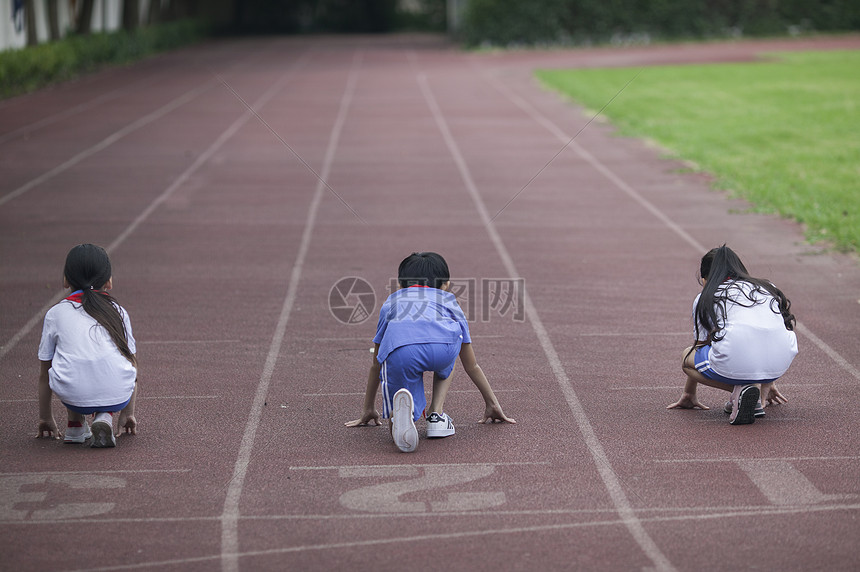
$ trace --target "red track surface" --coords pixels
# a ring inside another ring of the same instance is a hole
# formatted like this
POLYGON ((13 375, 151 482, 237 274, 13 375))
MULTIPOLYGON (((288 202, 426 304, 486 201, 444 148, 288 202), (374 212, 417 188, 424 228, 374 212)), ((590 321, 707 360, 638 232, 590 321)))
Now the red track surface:
POLYGON ((710 190, 706 177, 687 174, 639 141, 614 136, 610 127, 593 123, 570 142, 588 120, 579 109, 537 86, 529 73, 537 66, 627 65, 745 59, 776 49, 859 48, 859 39, 466 55, 430 38, 401 37, 227 40, 186 50, 0 103, 0 344, 0 442, 0 567, 7 570, 347 570, 428 567, 441 570, 640 569, 857 569, 860 514, 860 371, 860 271, 855 261, 805 244, 796 223, 742 212, 745 205, 710 190), (421 442, 415 454, 399 454, 384 428, 346 429, 342 422, 358 417, 376 316, 358 325, 342 325, 328 310, 330 288, 344 276, 364 277, 377 292, 377 311, 399 261, 413 250, 435 250, 446 256, 455 278, 470 284, 475 352, 515 425, 478 425, 482 400, 460 371, 447 403, 458 433, 450 439, 421 442), (138 436, 120 438, 117 449, 99 450, 35 439, 37 350, 43 313, 60 294, 62 261, 69 247, 84 241, 110 247, 116 295, 132 316, 141 364, 138 436), (799 320, 801 353, 780 387, 790 400, 750 427, 730 427, 720 408, 727 395, 702 388, 709 411, 666 411, 681 389, 680 352, 690 342, 688 312, 696 292, 695 267, 704 249, 728 241, 755 274, 772 278, 790 297, 799 320), (527 292, 523 320, 494 308, 481 320, 483 281, 523 277, 527 292))

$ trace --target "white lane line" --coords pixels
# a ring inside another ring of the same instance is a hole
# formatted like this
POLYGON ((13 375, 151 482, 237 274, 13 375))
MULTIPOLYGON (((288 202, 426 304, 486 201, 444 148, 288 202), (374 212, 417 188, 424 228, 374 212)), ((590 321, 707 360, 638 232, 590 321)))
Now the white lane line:
MULTIPOLYGON (((28 135, 38 130, 77 114, 129 93, 133 93, 148 85, 163 79, 158 74, 160 65, 157 65, 153 73, 132 83, 114 89, 89 100, 55 113, 39 120, 17 128, 0 136, 0 145, 24 135, 28 135)), ((224 44, 218 53, 223 54, 228 52, 230 44, 224 44)), ((187 63, 194 65, 199 65, 200 56, 187 63)), ((264 50, 260 50, 251 55, 256 55, 264 50)), ((112 78, 108 81, 111 81, 119 78, 112 78)))
POLYGON ((854 366, 811 331, 802 323, 798 321, 795 329, 806 337, 836 363, 856 379, 860 381, 860 371, 854 366))
POLYGON ((98 143, 88 148, 39 176, 11 191, 0 198, 0 206, 25 193, 35 187, 51 179, 90 157, 137 130, 153 122, 174 110, 191 101, 203 93, 215 87, 218 83, 215 79, 211 79, 197 87, 172 100, 163 106, 137 120, 108 136, 98 143))
MULTIPOLYGON (((543 350, 576 423, 592 456, 600 476, 623 523, 657 570, 666 571, 675 569, 644 528, 631 505, 601 443, 590 422, 548 334, 529 295, 526 291, 524 297, 525 312, 543 350)), ((417 79, 423 95, 464 182, 485 227, 509 276, 516 277, 521 275, 516 269, 514 263, 493 223, 468 167, 451 133, 446 121, 430 88, 425 75, 420 74, 417 79)))
MULTIPOLYGON (((641 386, 608 387, 606 388, 612 391, 624 391, 631 390, 635 391, 650 390, 679 390, 679 385, 663 386, 655 386, 643 385, 641 386)), ((811 384, 809 383, 780 383, 779 388, 792 387, 805 387, 831 386, 834 384, 816 383, 811 384)))
MULTIPOLYGON (((365 392, 327 392, 325 393, 303 393, 302 397, 334 397, 347 396, 351 397, 360 396, 364 396, 365 392)), ((468 394, 480 393, 476 387, 472 389, 452 390, 448 390, 447 394, 458 393, 470 393, 468 394)), ((521 392, 521 389, 494 389, 494 393, 512 393, 521 392)), ((640 389, 653 389, 651 388, 645 387, 640 389)), ((677 389, 677 387, 673 387, 673 389, 677 389)), ((33 399, 33 401, 37 401, 37 399, 33 399)))
MULTIPOLYGON (((158 396, 148 396, 138 395, 136 399, 141 400, 179 399, 183 400, 190 399, 216 399, 222 397, 218 395, 180 395, 158 396)), ((26 398, 22 399, 0 399, 0 404, 5 403, 15 403, 34 402, 38 402, 38 398, 26 398)))
POLYGON ((153 82, 155 78, 148 76, 142 80, 115 89, 87 101, 53 114, 4 134, 0 138, 0 145, 4 144, 9 141, 30 133, 94 107, 137 89, 149 83, 153 82))
MULTIPOLYGON (((789 462, 802 461, 831 461, 854 460, 860 460, 860 456, 799 456, 797 457, 777 457, 759 458, 747 459, 751 461, 764 461, 768 462, 775 461, 785 461, 789 462)), ((694 459, 655 459, 651 462, 660 463, 735 463, 740 460, 736 458, 696 458, 694 459)))
MULTIPOLYGON (((106 249, 110 254, 117 248, 163 203, 203 165, 254 115, 246 109, 240 117, 233 122, 181 175, 156 198, 149 205, 141 214, 132 221, 106 249)), ((12 350, 34 327, 40 323, 48 310, 66 295, 66 290, 60 290, 8 341, 0 349, 0 360, 12 350)), ((304 65, 308 57, 306 53, 296 60, 276 85, 280 88, 298 69, 304 65)), ((267 92, 264 96, 272 97, 274 93, 267 92)))
POLYGON ((92 470, 80 471, 68 470, 64 471, 12 472, 0 472, 0 477, 16 476, 69 475, 109 474, 122 473, 128 473, 132 474, 143 473, 181 473, 190 472, 192 469, 131 469, 113 468, 109 470, 92 470))
MULTIPOLYGON (((59 174, 142 127, 156 120, 193 99, 212 88, 220 82, 215 79, 210 79, 197 87, 172 100, 160 108, 140 118, 104 139, 100 142, 11 192, 0 198, 0 206, 59 174)), ((255 57, 266 49, 255 52, 249 56, 231 65, 229 69, 234 69, 246 63, 247 60, 255 57)), ((138 83, 148 83, 153 78, 147 78, 138 83)), ((16 132, 2 136, 1 142, 16 132)), ((51 118, 47 118, 35 125, 38 125, 51 118)))
MULTIPOLYGON (((314 341, 320 341, 335 342, 339 341, 352 342, 363 342, 372 343, 372 339, 367 336, 363 336, 359 337, 326 337, 314 338, 314 341)), ((470 336, 474 339, 476 338, 489 339, 502 338, 507 337, 502 335, 479 334, 470 336)))
POLYGON ((455 463, 410 463, 406 465, 399 464, 395 465, 352 465, 330 466, 290 466, 288 470, 305 471, 330 471, 376 469, 394 468, 399 469, 405 467, 411 468, 418 467, 462 467, 485 466, 520 466, 551 465, 550 461, 524 462, 494 462, 455 463))
POLYGON ((575 337, 624 337, 644 339, 644 338, 663 337, 672 337, 683 336, 693 338, 693 332, 645 332, 641 333, 629 332, 595 332, 593 333, 576 333, 572 335, 575 337))
MULTIPOLYGON (((221 518, 221 569, 226 572, 237 572, 239 568, 238 561, 238 521, 240 513, 239 504, 256 433, 259 426, 266 396, 286 332, 286 327, 295 301, 303 267, 309 248, 320 204, 323 198, 343 127, 353 98, 362 56, 356 53, 351 66, 335 123, 334 123, 313 198, 308 213, 296 260, 293 266, 287 292, 249 415, 242 438, 233 473, 227 491, 221 518)), ((254 108, 260 107, 255 103, 254 108)))
MULTIPOLYGON (((680 519, 695 520, 721 513, 734 516, 741 514, 756 515, 763 511, 775 511, 780 515, 794 515, 800 513, 812 512, 809 505, 793 504, 775 506, 769 504, 759 505, 708 507, 654 507, 639 509, 643 512, 654 514, 665 513, 678 513, 669 517, 662 516, 646 517, 644 521, 660 519, 680 519)), ((133 523, 183 523, 210 522, 219 520, 219 516, 186 516, 168 517, 130 517, 100 518, 94 517, 58 519, 18 520, 0 520, 0 525, 33 525, 37 526, 76 523, 86 524, 133 523)), ((535 510, 461 511, 433 511, 434 515, 439 517, 494 518, 505 516, 512 517, 530 517, 534 516, 551 517, 562 517, 616 514, 615 509, 533 509, 535 510)), ((239 519, 244 522, 277 521, 336 521, 403 518, 415 520, 415 513, 304 514, 246 515, 239 519)), ((834 503, 819 507, 828 511, 835 510, 860 510, 860 504, 834 503)), ((580 522, 582 526, 587 526, 589 522, 580 522)), ((598 520, 599 525, 605 525, 598 520)))
MULTIPOLYGON (((315 551, 321 552, 400 544, 406 547, 418 542, 429 543, 452 539, 475 538, 503 535, 517 535, 568 530, 616 526, 626 524, 622 519, 607 520, 478 530, 384 538, 333 543, 313 544, 243 552, 234 554, 235 558, 246 557, 274 556, 315 551)), ((757 507, 754 511, 745 509, 722 512, 712 512, 709 508, 707 513, 692 515, 658 516, 641 519, 646 523, 685 522, 730 519, 734 520, 753 516, 762 517, 767 516, 778 517, 805 514, 860 510, 860 504, 831 505, 792 507, 757 507)), ((183 558, 80 569, 72 572, 105 572, 117 570, 129 570, 178 566, 216 561, 220 557, 216 554, 196 557, 183 558)), ((94 519, 86 522, 99 522, 94 519)), ((383 515, 390 518, 394 515, 383 515)), ((414 514, 409 517, 415 518, 414 514)))
MULTIPOLYGON (((494 77, 484 73, 483 77, 512 103, 553 134, 560 141, 571 148, 592 167, 603 175, 618 188, 648 211, 687 243, 700 255, 709 250, 633 188, 611 170, 553 122, 521 97, 502 84, 494 77)), ((860 370, 852 364, 811 331, 799 321, 796 324, 796 331, 808 338, 811 342, 827 355, 840 367, 860 382, 860 370)))
POLYGON ((138 340, 136 341, 137 345, 184 345, 188 344, 193 345, 203 345, 229 343, 239 343, 243 340, 235 339, 220 339, 216 340, 146 340, 142 341, 138 340))

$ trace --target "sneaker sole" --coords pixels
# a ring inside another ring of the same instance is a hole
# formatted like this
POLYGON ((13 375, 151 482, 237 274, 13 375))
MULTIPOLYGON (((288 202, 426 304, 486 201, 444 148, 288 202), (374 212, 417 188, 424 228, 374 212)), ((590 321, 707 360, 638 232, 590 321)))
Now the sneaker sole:
POLYGON ((116 446, 115 438, 113 434, 113 430, 112 426, 105 422, 101 421, 94 421, 91 427, 92 437, 91 447, 96 448, 111 448, 116 446))
POLYGON ((70 438, 64 437, 64 444, 82 444, 86 442, 86 440, 92 438, 92 433, 88 431, 88 433, 79 437, 70 438))
MULTIPOLYGON (((757 404, 755 412, 755 418, 762 418, 766 416, 766 412, 763 407, 759 408, 757 404)), ((729 400, 725 405, 723 409, 724 413, 730 415, 732 411, 731 403, 729 400)))
POLYGON ((734 425, 751 424, 755 422, 756 417, 755 412, 760 393, 758 388, 754 386, 746 386, 740 392, 738 399, 738 410, 737 415, 733 415, 730 419, 730 424, 734 425))
POLYGON ((417 448, 418 440, 418 433, 412 416, 413 402, 411 394, 405 390, 400 390, 394 395, 392 420, 393 428, 392 432, 395 443, 400 450, 404 452, 412 452, 417 448))

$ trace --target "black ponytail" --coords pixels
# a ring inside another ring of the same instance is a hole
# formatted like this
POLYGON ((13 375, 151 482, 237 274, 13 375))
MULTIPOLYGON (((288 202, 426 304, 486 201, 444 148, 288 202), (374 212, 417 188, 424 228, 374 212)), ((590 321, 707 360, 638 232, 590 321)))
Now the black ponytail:
POLYGON ((123 356, 136 366, 136 360, 128 345, 128 337, 118 302, 102 289, 112 276, 111 265, 106 251, 101 247, 90 244, 82 244, 71 249, 67 256, 64 269, 65 278, 73 290, 82 290, 81 301, 84 311, 98 322, 107 332, 123 356))
POLYGON ((782 315, 786 330, 793 330, 796 322, 794 315, 790 311, 791 303, 780 289, 767 280, 752 277, 736 253, 724 244, 711 250, 702 257, 700 265, 700 278, 706 281, 695 310, 694 317, 697 334, 696 345, 718 341, 723 338, 719 334, 726 318, 726 303, 729 298, 729 294, 733 289, 742 293, 750 304, 743 304, 734 297, 732 301, 748 308, 756 304, 755 293, 768 294, 773 297, 771 304, 771 310, 782 315), (747 292, 736 286, 737 281, 751 284, 754 288, 747 292), (700 330, 707 332, 707 340, 698 339, 700 330))

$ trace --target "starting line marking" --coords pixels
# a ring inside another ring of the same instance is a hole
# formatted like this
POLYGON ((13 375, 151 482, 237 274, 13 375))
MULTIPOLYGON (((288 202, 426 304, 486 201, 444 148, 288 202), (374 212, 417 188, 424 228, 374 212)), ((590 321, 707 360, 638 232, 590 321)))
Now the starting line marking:
POLYGON ((18 472, 0 473, 0 478, 11 476, 22 476, 45 475, 49 476, 54 475, 79 475, 102 474, 129 473, 173 473, 190 472, 192 469, 112 469, 108 470, 67 471, 18 472))
MULTIPOLYGON (((364 396, 365 392, 329 392, 325 393, 305 393, 301 395, 304 397, 334 397, 347 396, 351 397, 358 396, 364 396)), ((516 388, 512 389, 494 389, 494 393, 515 393, 520 392, 523 390, 516 388)), ((449 390, 447 394, 458 393, 479 393, 476 387, 475 389, 461 390, 449 390)))
MULTIPOLYGON (((826 457, 804 456, 798 457, 757 458, 749 459, 744 459, 744 461, 759 462, 777 462, 814 461, 858 460, 860 460, 860 456, 834 456, 826 457)), ((716 462, 723 463, 738 462, 740 459, 732 458, 702 458, 698 459, 654 459, 653 462, 658 463, 705 463, 716 462)))
MULTIPOLYGON (((145 396, 139 395, 136 400, 183 399, 217 399, 222 396, 217 395, 182 395, 160 396, 145 396)), ((24 398, 22 399, 0 399, 0 404, 9 403, 22 403, 37 402, 39 398, 24 398)))
MULTIPOLYGON (((637 391, 642 390, 678 390, 683 389, 683 384, 679 383, 679 384, 668 386, 650 386, 646 385, 640 386, 633 386, 611 387, 607 389, 617 391, 633 390, 637 391)), ((778 387, 804 387, 831 386, 834 384, 814 383, 784 383, 780 382, 778 387)))
MULTIPOLYGON (((625 519, 618 518, 609 520, 506 528, 394 537, 346 542, 304 545, 251 551, 236 552, 229 555, 237 560, 242 557, 274 556, 302 552, 360 548, 364 547, 421 542, 478 537, 531 533, 552 532, 564 530, 626 525, 625 519)), ((703 520, 735 519, 752 515, 761 516, 790 516, 796 514, 860 509, 860 503, 846 505, 829 505, 809 507, 776 508, 756 507, 749 510, 731 510, 720 513, 709 512, 705 514, 649 517, 641 519, 643 523, 680 522, 703 520)), ((222 558, 221 554, 205 556, 87 568, 77 570, 72 572, 102 572, 172 566, 216 561, 222 558)), ((365 519, 369 515, 362 515, 365 519)), ((393 515, 384 515, 389 518, 393 515)))
MULTIPOLYGON (((799 505, 783 505, 779 507, 762 504, 738 506, 706 507, 656 507, 637 509, 637 512, 645 514, 662 513, 690 513, 676 515, 671 517, 659 516, 645 517, 644 521, 654 520, 681 519, 692 520, 708 517, 715 512, 729 515, 770 513, 791 515, 795 514, 836 510, 860 510, 860 503, 843 503, 817 506, 799 505)), ((174 523, 213 522, 221 519, 217 516, 195 516, 173 517, 160 517, 77 518, 30 521, 0 521, 0 526, 9 525, 50 525, 79 523, 83 524, 138 523, 174 523)), ((438 512, 439 516, 492 517, 505 516, 566 516, 615 514, 615 509, 565 509, 519 510, 462 511, 438 512)), ((363 514, 293 514, 271 515, 243 515, 238 518, 243 522, 262 521, 335 520, 365 520, 369 518, 383 518, 402 517, 414 519, 414 514, 363 514)))
POLYGON ((155 340, 137 341, 137 345, 175 345, 196 344, 200 344, 204 345, 209 344, 234 343, 241 343, 243 340, 235 339, 218 339, 216 340, 155 340))
POLYGON ((400 464, 390 465, 352 465, 330 466, 291 466, 287 468, 290 470, 306 470, 310 471, 327 470, 335 470, 339 471, 344 470, 381 469, 400 469, 404 467, 410 468, 441 467, 464 467, 487 466, 521 466, 550 465, 550 461, 526 462, 494 462, 461 463, 437 463, 415 464, 404 465, 400 464))

